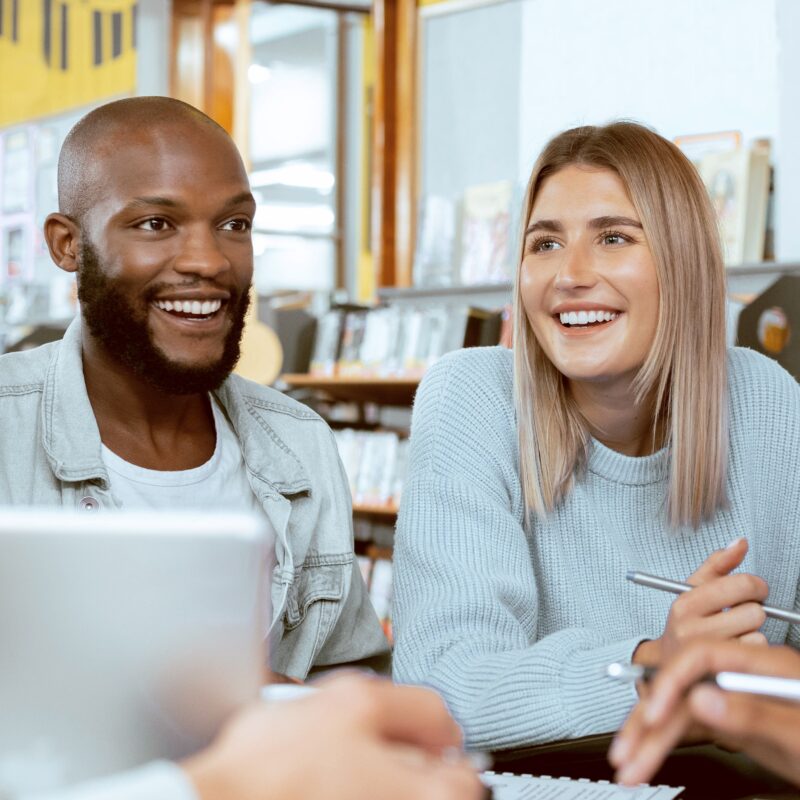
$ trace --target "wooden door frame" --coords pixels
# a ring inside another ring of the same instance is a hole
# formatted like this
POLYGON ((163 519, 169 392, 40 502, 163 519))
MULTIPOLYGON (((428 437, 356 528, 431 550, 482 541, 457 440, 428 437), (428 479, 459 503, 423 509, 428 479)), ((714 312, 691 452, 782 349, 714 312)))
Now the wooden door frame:
POLYGON ((411 287, 416 219, 416 121, 417 10, 416 0, 374 0, 373 8, 377 66, 374 100, 373 158, 371 195, 372 241, 378 287, 396 286, 411 287))

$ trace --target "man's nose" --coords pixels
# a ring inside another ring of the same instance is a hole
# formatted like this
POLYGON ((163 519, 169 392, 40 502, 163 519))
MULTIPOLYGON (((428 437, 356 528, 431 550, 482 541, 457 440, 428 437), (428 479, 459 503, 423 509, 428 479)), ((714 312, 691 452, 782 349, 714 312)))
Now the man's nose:
POLYGON ((557 290, 568 291, 583 288, 589 288, 595 285, 597 279, 591 255, 586 249, 575 246, 564 251, 559 263, 557 272, 554 281, 554 286, 557 290))
POLYGON ((205 278, 212 278, 231 269, 231 263, 221 247, 215 231, 207 229, 203 226, 187 231, 180 252, 174 260, 174 267, 177 272, 184 274, 193 274, 205 278))

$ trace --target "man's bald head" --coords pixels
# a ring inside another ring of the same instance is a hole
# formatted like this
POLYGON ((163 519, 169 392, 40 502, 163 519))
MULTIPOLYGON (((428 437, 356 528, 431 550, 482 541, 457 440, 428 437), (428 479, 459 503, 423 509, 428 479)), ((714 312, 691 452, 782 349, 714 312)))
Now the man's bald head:
POLYGON ((61 150, 58 165, 58 199, 60 212, 80 223, 83 216, 92 205, 97 193, 97 180, 103 177, 103 155, 110 153, 117 153, 135 138, 163 133, 177 133, 179 129, 203 131, 219 137, 233 148, 233 143, 224 129, 209 117, 189 104, 168 97, 151 96, 128 98, 106 104, 90 112, 78 121, 67 136, 61 150))

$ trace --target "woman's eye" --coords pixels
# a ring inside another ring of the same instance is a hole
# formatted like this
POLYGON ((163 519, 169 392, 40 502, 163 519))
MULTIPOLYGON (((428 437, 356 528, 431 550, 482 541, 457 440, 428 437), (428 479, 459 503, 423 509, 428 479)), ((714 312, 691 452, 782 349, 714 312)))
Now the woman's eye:
POLYGON ((603 239, 604 244, 613 245, 621 244, 627 241, 625 237, 620 234, 616 233, 610 234, 604 234, 603 239))
POLYGON ((530 252, 549 252, 558 249, 561 245, 553 239, 541 239, 533 241, 529 247, 530 252))
POLYGON ((153 232, 160 232, 165 230, 169 227, 166 219, 156 217, 145 220, 136 227, 153 232))

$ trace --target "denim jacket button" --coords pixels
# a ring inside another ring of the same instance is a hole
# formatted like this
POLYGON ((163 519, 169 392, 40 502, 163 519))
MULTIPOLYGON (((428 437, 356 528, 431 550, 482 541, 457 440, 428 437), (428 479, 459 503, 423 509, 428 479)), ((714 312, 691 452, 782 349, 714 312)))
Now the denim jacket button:
POLYGON ((91 496, 85 496, 80 500, 78 505, 81 510, 90 511, 100 510, 100 502, 95 498, 91 496))

